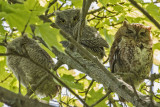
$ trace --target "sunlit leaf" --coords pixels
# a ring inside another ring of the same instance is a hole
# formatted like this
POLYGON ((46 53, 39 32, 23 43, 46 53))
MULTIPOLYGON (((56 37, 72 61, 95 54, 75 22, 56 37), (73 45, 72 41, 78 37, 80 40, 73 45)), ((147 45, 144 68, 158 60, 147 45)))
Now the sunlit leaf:
POLYGON ((38 36, 42 37, 44 41, 49 45, 47 46, 51 46, 49 47, 53 46, 57 47, 59 50, 63 51, 62 48, 62 46, 59 42, 63 40, 63 37, 59 34, 59 30, 55 29, 50 27, 50 23, 44 23, 46 24, 38 25, 36 27, 36 32, 38 36))

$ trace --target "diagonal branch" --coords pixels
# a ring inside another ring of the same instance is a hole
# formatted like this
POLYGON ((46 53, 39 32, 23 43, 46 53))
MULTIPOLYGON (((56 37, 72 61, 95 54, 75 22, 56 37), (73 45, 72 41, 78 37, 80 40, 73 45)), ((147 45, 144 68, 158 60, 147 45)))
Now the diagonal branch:
POLYGON ((30 99, 19 94, 16 94, 4 88, 0 87, 0 102, 2 102, 10 106, 15 107, 54 107, 56 106, 52 106, 47 104, 42 103, 37 100, 30 99))
POLYGON ((139 5, 138 5, 136 1, 132 0, 127 0, 132 4, 144 14, 150 21, 154 23, 157 28, 160 29, 160 25, 148 12, 139 5))
POLYGON ((111 90, 107 92, 106 95, 105 95, 96 102, 89 107, 93 107, 105 99, 112 91, 111 90))
MULTIPOLYGON (((96 61, 95 62, 93 58, 92 61, 89 61, 80 56, 78 53, 67 50, 71 57, 61 52, 59 52, 55 47, 52 51, 62 62, 72 67, 73 68, 78 70, 86 74, 98 82, 102 83, 105 86, 103 87, 108 87, 113 91, 120 95, 121 96, 123 96, 123 98, 129 101, 135 105, 136 106, 143 107, 147 107, 151 104, 150 100, 147 99, 142 93, 138 92, 137 93, 140 99, 141 100, 137 100, 137 94, 136 96, 132 87, 121 80, 119 80, 110 72, 105 68, 102 67, 104 67, 100 62, 99 64, 98 60, 96 61), (75 58, 76 60, 76 61, 74 60, 75 58)), ((78 49, 82 52, 88 53, 89 54, 85 54, 91 59, 93 57, 89 55, 91 54, 73 39, 71 38, 69 39, 70 43, 72 40, 73 45, 77 46, 78 49)), ((160 106, 158 103, 154 102, 156 107, 160 106)))
MULTIPOLYGON (((59 83, 63 86, 65 87, 74 95, 87 107, 88 107, 88 104, 78 95, 67 85, 62 81, 58 78, 60 77, 58 77, 49 70, 37 63, 28 56, 18 55, 20 54, 14 53, 10 53, 4 54, 2 53, 3 56, 14 55, 23 57, 28 59, 34 63, 35 64, 43 69, 57 81, 59 82, 57 83, 59 83)), ((40 83, 41 82, 37 83, 40 84, 40 83)), ((31 92, 30 92, 31 94, 33 93, 31 92)), ((43 80, 43 79, 42 78, 42 80, 43 80)), ((35 88, 36 88, 36 87, 35 86, 35 88)), ((34 90, 33 89, 33 91, 34 91, 34 90)))

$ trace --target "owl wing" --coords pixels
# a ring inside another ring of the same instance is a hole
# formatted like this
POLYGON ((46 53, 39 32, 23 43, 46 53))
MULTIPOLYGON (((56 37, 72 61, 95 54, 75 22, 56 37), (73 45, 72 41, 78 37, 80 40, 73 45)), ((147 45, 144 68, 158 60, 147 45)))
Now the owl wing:
POLYGON ((120 62, 119 53, 120 50, 118 45, 121 40, 122 39, 118 38, 113 42, 110 52, 109 57, 110 68, 112 73, 114 73, 117 71, 114 71, 115 69, 116 62, 117 64, 119 60, 120 62))
POLYGON ((102 38, 98 37, 91 37, 93 38, 89 38, 81 39, 80 43, 85 46, 91 48, 97 48, 104 47, 109 48, 109 46, 107 42, 102 38))
POLYGON ((53 64, 54 64, 53 60, 52 59, 46 51, 39 46, 36 42, 37 41, 33 41, 36 43, 30 44, 26 44, 25 46, 28 56, 32 59, 33 63, 35 63, 39 65, 48 69, 50 69, 52 65, 53 64))
POLYGON ((86 25, 83 30, 82 33, 81 41, 80 41, 82 45, 83 45, 90 48, 95 48, 104 47, 109 48, 109 46, 107 42, 103 39, 99 33, 100 32, 96 32, 98 31, 94 28, 86 25))

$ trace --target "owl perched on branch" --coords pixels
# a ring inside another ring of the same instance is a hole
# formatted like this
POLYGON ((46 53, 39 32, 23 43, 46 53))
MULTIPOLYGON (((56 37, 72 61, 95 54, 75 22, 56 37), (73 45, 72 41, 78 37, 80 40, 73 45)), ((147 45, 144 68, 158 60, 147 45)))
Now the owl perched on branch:
MULTIPOLYGON (((96 56, 100 59, 102 59, 105 55, 104 47, 108 48, 109 47, 108 43, 104 40, 95 28, 85 25, 82 31, 82 35, 80 39, 80 44, 85 47, 85 48, 95 56, 96 56)), ((70 10, 58 11, 56 13, 56 18, 55 22, 56 24, 61 30, 63 32, 70 35, 76 40, 77 36, 75 32, 76 30, 77 32, 77 28, 76 26, 80 20, 80 18, 81 14, 79 9, 68 9, 70 10)), ((66 47, 67 42, 65 41, 60 42, 66 47)))
POLYGON ((115 39, 113 43, 110 51, 109 60, 111 72, 115 73, 128 74, 128 76, 126 75, 122 76, 122 79, 126 82, 131 85, 131 82, 137 87, 140 83, 144 81, 144 77, 149 75, 152 65, 152 57, 153 59, 152 46, 151 31, 151 27, 142 25, 143 24, 135 23, 130 24, 126 21, 124 21, 123 26, 119 28, 119 29, 115 35, 115 39))
POLYGON ((42 49, 35 40, 29 38, 25 35, 26 36, 19 37, 8 43, 7 48, 7 53, 9 53, 12 55, 7 56, 7 63, 9 67, 13 72, 17 79, 20 79, 21 84, 22 84, 28 89, 32 88, 46 75, 47 75, 46 77, 44 81, 38 85, 37 89, 35 90, 35 94, 42 96, 40 97, 45 97, 49 96, 50 97, 54 97, 59 91, 60 87, 55 81, 52 77, 51 75, 47 74, 47 70, 46 72, 45 69, 50 70, 52 66, 54 63, 52 59, 45 50, 42 49))

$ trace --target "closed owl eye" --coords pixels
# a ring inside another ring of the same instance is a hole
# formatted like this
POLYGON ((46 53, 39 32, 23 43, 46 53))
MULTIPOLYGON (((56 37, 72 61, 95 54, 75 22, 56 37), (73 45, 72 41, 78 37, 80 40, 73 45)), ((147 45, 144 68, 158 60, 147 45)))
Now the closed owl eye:
POLYGON ((133 33, 133 31, 129 29, 128 28, 126 33, 131 34, 129 33, 133 33))
POLYGON ((63 23, 67 22, 62 18, 59 20, 63 23))
POLYGON ((140 34, 141 36, 145 36, 145 32, 141 32, 140 34))
POLYGON ((78 16, 76 16, 72 19, 75 21, 79 20, 78 19, 78 16))

